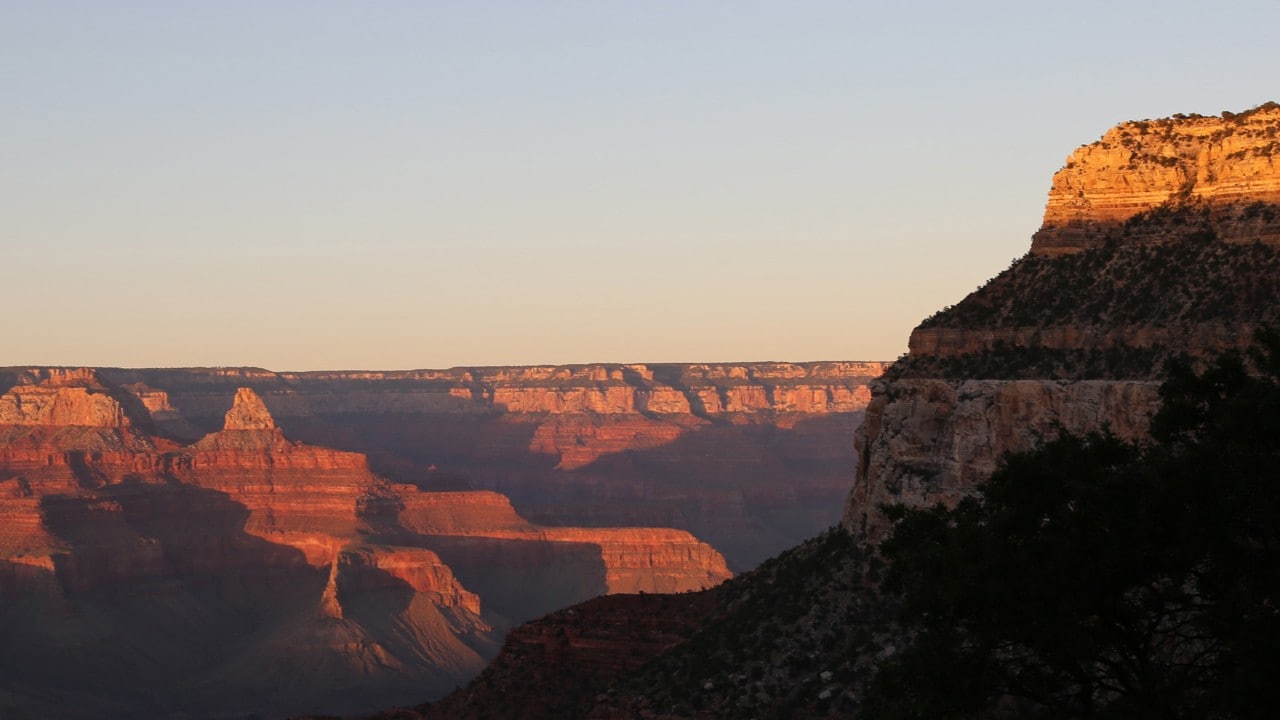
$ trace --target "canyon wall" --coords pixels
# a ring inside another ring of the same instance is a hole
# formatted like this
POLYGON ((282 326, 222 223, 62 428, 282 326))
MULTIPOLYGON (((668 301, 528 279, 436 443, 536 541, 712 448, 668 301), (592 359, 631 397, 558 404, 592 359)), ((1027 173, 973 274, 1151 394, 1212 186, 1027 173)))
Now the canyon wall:
MULTIPOLYGON (((286 434, 301 441, 367 455, 373 471, 394 481, 430 489, 492 490, 508 496, 522 515, 542 525, 615 527, 656 526, 684 529, 722 552, 735 570, 743 570, 835 523, 856 461, 850 439, 871 396, 867 384, 887 366, 879 362, 767 363, 731 364, 611 364, 369 372, 280 373, 244 367, 136 370, 103 369, 98 372, 146 405, 156 432, 186 442, 219 428, 239 386, 254 389, 286 434)), ((24 367, 8 372, 9 381, 50 371, 24 367)))
POLYGON ((885 537, 890 527, 879 508, 887 502, 916 506, 956 502, 994 471, 1002 453, 1028 449, 1062 431, 1081 433, 1106 429, 1123 438, 1143 440, 1159 402, 1158 387, 1165 361, 1181 355, 1195 362, 1249 346, 1257 327, 1280 324, 1280 230, 1280 107, 1270 103, 1252 111, 1215 118, 1183 117, 1123 124, 1073 153, 1054 178, 1042 228, 1035 234, 1030 252, 965 299, 925 320, 911 335, 909 353, 875 382, 864 426, 857 433, 859 468, 843 519, 847 527, 873 542, 885 537))
POLYGON ((63 717, 284 714, 314 711, 359 712, 439 694, 480 671, 509 625, 599 594, 614 592, 680 592, 712 586, 731 576, 722 555, 687 532, 675 529, 546 527, 527 521, 499 494, 479 490, 431 491, 376 475, 364 454, 290 440, 258 394, 248 387, 231 388, 217 428, 190 444, 153 434, 163 428, 196 428, 174 408, 165 390, 111 381, 109 372, 37 368, 12 371, 0 404, 0 683, 0 713, 53 713, 63 717))

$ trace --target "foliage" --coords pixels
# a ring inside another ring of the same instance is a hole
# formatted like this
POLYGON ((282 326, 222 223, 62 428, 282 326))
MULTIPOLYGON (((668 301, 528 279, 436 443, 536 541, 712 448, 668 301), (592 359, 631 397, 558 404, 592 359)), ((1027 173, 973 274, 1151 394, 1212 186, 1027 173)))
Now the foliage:
POLYGON ((1199 375, 1185 362, 1171 363, 1150 445, 1140 446, 1101 432, 1084 437, 1064 435, 1034 451, 1006 456, 1001 469, 971 498, 950 509, 940 506, 920 510, 888 509, 896 519, 894 534, 880 549, 890 563, 885 587, 901 596, 901 621, 917 635, 909 648, 884 663, 867 691, 867 718, 967 717, 981 711, 1022 717, 1231 718, 1263 717, 1280 704, 1274 677, 1280 666, 1280 457, 1280 334, 1265 332, 1249 359, 1229 353, 1199 375))
MULTIPOLYGON (((1129 221, 1110 245, 1054 258, 1026 255, 953 307, 935 314, 921 323, 920 328, 990 329, 1019 327, 1161 325, 1249 320, 1276 321, 1280 282, 1280 248, 1259 243, 1208 242, 1207 222, 1191 209, 1158 208, 1129 221), (1146 242, 1129 236, 1141 232, 1172 236, 1159 242, 1146 242)), ((1271 216, 1275 207, 1256 203, 1237 209, 1247 219, 1271 216)))
MULTIPOLYGON (((1155 379, 1165 359, 1178 351, 1178 340, 1216 325, 1241 327, 1280 322, 1280 246, 1215 241, 1194 210, 1157 208, 1121 232, 1137 232, 1152 228, 1178 228, 1175 239, 1155 243, 1119 241, 1097 248, 1055 258, 1026 255, 957 304, 922 321, 919 331, 946 329, 975 342, 986 336, 985 344, 965 351, 915 352, 893 366, 885 379, 916 377, 1106 379, 1155 379), (1074 342, 1076 346, 1061 347, 1054 344, 1074 342)), ((1241 223, 1270 224, 1280 213, 1275 204, 1253 203, 1233 208, 1241 223)))

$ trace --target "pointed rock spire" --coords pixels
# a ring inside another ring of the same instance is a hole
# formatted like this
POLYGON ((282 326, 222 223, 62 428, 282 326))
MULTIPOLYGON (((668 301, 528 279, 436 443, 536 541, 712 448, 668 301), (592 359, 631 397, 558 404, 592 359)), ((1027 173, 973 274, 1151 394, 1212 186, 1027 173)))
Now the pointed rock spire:
POLYGON ((273 430, 276 426, 270 413, 261 399, 251 388, 242 387, 237 390, 232 407, 225 415, 224 430, 273 430))
POLYGON ((321 616, 338 619, 342 619, 344 615, 343 609, 339 600, 337 586, 339 571, 339 561, 342 556, 340 552, 332 560, 328 581, 322 595, 319 611, 321 616))

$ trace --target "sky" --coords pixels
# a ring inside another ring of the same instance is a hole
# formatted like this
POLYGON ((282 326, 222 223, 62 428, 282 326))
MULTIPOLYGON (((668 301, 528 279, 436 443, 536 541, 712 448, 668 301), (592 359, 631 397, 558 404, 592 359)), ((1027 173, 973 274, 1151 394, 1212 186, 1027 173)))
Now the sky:
POLYGON ((1280 2, 1030 2, 608 1, 328 2, 324 1, 0 2, 0 365, 257 366, 278 370, 435 368, 472 365, 895 359, 918 321, 963 297, 1025 253, 1042 214, 1051 178, 1070 152, 1125 119, 1240 111, 1280 97, 1280 2))

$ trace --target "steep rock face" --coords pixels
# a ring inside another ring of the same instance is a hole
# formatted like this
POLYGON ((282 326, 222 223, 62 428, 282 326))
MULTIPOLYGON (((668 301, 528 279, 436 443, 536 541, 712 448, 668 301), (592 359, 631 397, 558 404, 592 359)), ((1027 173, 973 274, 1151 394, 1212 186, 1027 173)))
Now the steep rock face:
POLYGON ((884 537, 887 527, 877 509, 884 503, 920 507, 942 502, 952 506, 993 473, 1002 454, 1030 449, 1064 428, 1076 433, 1098 431, 1105 427, 1126 440, 1147 437, 1150 418, 1158 407, 1158 383, 1142 381, 1107 381, 904 379, 887 384, 871 405, 866 423, 855 436, 861 460, 857 481, 850 497, 845 523, 874 543, 884 537))
POLYGON ((381 546, 367 546, 343 551, 335 557, 330 578, 330 585, 326 586, 326 599, 331 587, 333 596, 337 601, 336 610, 341 617, 343 601, 361 597, 365 592, 395 588, 405 584, 416 592, 432 595, 437 606, 463 609, 477 618, 481 613, 480 597, 463 587, 451 570, 436 554, 425 549, 381 546))
MULTIPOLYGON (((1123 123, 1106 133, 1098 142, 1080 148, 1069 157, 1065 167, 1055 175, 1041 230, 1033 238, 1032 253, 1053 256, 1102 246, 1109 236, 1131 219, 1159 207, 1195 206, 1221 239, 1230 241, 1280 243, 1280 123, 1280 106, 1270 103, 1248 112, 1217 117, 1185 117, 1123 123)), ((1159 228, 1133 228, 1136 236, 1158 241, 1162 234, 1159 228)))
POLYGON ((662 528, 577 528, 536 526, 518 515, 506 497, 493 492, 425 492, 399 486, 398 524, 422 544, 441 554, 466 583, 494 602, 494 608, 510 621, 523 621, 598 594, 645 592, 683 592, 711 587, 731 577, 722 554, 685 531, 662 528))
MULTIPOLYGON (((734 569, 744 569, 834 523, 855 462, 850 437, 871 397, 866 383, 881 373, 886 363, 806 363, 577 365, 380 372, 277 373, 253 369, 102 370, 111 381, 162 393, 184 420, 209 431, 222 426, 238 386, 252 387, 284 431, 294 439, 366 454, 375 473, 432 489, 488 489, 509 496, 522 515, 542 525, 676 527, 690 532, 726 555, 734 569)), ((152 415, 156 427, 174 428, 173 422, 152 415)))
POLYGON ((14 388, 0 398, 0 424, 13 425, 81 426, 118 428, 127 426, 129 422, 120 404, 108 395, 81 387, 56 387, 27 386, 14 388))
POLYGON ((889 525, 879 510, 881 503, 953 504, 993 472, 1002 453, 1027 449, 1062 430, 1079 433, 1109 429, 1121 437, 1142 440, 1158 404, 1157 387, 1165 360, 1182 355, 1197 361, 1249 345, 1256 327, 1280 322, 1280 241, 1274 211, 1280 201, 1280 107, 1269 104, 1251 112, 1219 118, 1180 118, 1119 125, 1099 142, 1077 150, 1054 179, 1044 225, 1034 238, 1031 252, 961 302, 924 321, 912 334, 909 353, 875 383, 866 421, 857 436, 859 467, 843 522, 872 542, 884 537, 889 525))
POLYGON ((554 469, 569 470, 587 467, 604 456, 617 454, 632 450, 651 450, 676 441, 686 429, 674 423, 656 423, 638 414, 612 414, 601 416, 590 413, 572 413, 551 419, 538 425, 529 444, 529 449, 535 453, 557 456, 559 460, 554 469))
POLYGON ((261 399, 251 388, 239 388, 233 400, 232 408, 227 412, 223 430, 228 431, 249 431, 274 430, 276 426, 273 419, 261 399))

